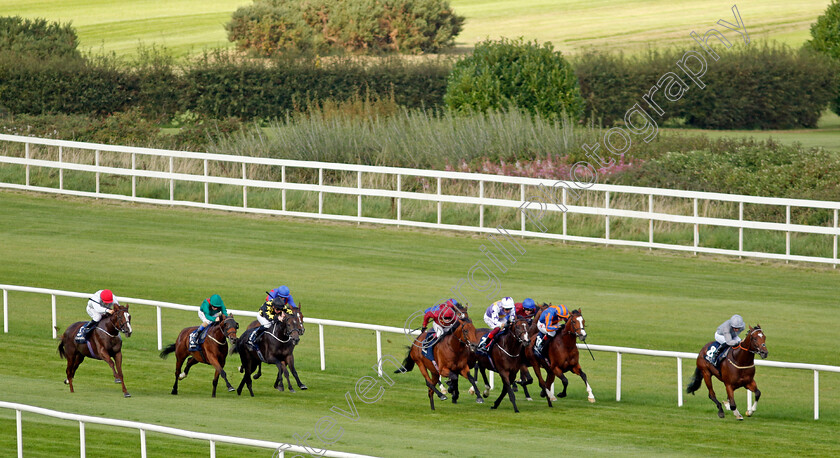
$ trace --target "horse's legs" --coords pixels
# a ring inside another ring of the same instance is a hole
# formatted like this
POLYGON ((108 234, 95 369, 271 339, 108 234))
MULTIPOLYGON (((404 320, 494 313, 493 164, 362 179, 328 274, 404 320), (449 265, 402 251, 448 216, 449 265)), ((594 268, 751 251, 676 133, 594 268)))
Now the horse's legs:
POLYGON ((440 380, 440 375, 434 372, 432 372, 422 363, 418 363, 417 365, 419 368, 426 381, 427 386, 431 389, 433 393, 437 395, 439 399, 443 401, 447 400, 447 396, 438 390, 437 385, 440 380), (429 374, 433 374, 430 376, 429 374))
POLYGON ((178 395, 178 384, 179 380, 183 378, 182 375, 185 377, 186 375, 182 373, 182 367, 185 359, 185 357, 177 352, 176 353, 176 358, 177 356, 175 371, 175 381, 171 393, 173 395, 178 395))
POLYGON ((298 386, 301 390, 306 390, 309 388, 301 382, 295 368, 294 361, 294 357, 292 353, 286 358, 286 362, 291 372, 295 379, 298 386))
MULTIPOLYGON (((484 403, 482 395, 478 394, 477 382, 476 378, 471 375, 468 367, 466 367, 462 370, 461 374, 465 376, 468 380, 472 386, 475 391, 476 397, 476 402, 480 404, 484 403)), ((457 382, 457 376, 456 378, 456 384, 457 382)), ((457 390, 457 384, 456 387, 457 390)))
MULTIPOLYGON (((588 380, 586 374, 582 370, 579 364, 572 368, 572 372, 580 376, 585 383, 588 394, 588 401, 592 403, 596 401, 593 393, 589 384, 588 385, 588 380)), ((566 387, 567 381, 564 380, 564 394, 566 387)))
POLYGON ((187 377, 191 368, 192 367, 197 364, 198 364, 198 360, 191 356, 189 356, 186 360, 186 365, 182 373, 179 375, 180 379, 183 379, 187 377))
POLYGON ((750 416, 756 411, 757 407, 757 403, 760 398, 761 394, 760 390, 758 390, 755 380, 751 380, 750 383, 745 386, 746 388, 754 393, 756 397, 754 402, 752 406, 747 406, 746 416, 750 416))
POLYGON ((250 355, 247 354, 247 350, 243 349, 241 354, 240 354, 242 365, 243 378, 237 390, 237 394, 241 395, 242 388, 246 385, 252 398, 254 395, 252 387, 252 380, 251 375, 254 370, 252 361, 250 355))
POLYGON ((533 379, 530 374, 527 367, 523 367, 520 372, 520 381, 515 382, 522 386, 525 396, 528 401, 532 401, 532 397, 530 395, 528 390, 527 385, 533 383, 533 379))
POLYGON ((213 389, 213 397, 215 397, 216 386, 218 382, 219 374, 223 378, 226 384, 228 391, 235 391, 235 389, 230 383, 222 366, 215 355, 208 353, 206 362, 212 366, 216 369, 216 373, 214 378, 213 389))
POLYGON ((725 387, 726 389, 729 402, 729 407, 736 419, 743 420, 743 417, 737 408, 734 395, 734 386, 729 384, 725 383, 725 387))
POLYGON ((459 398, 458 383, 458 374, 455 372, 450 372, 448 376, 448 383, 450 391, 452 395, 451 399, 453 404, 455 404, 459 398))
POLYGON ((257 363, 257 374, 252 378, 255 380, 260 378, 262 374, 261 367, 262 363, 263 362, 259 361, 257 363))
POLYGON ((283 375, 285 376, 287 384, 289 388, 289 392, 291 393, 295 393, 295 391, 292 387, 292 386, 289 375, 289 369, 288 364, 284 361, 282 365, 283 367, 283 375))
POLYGON ((507 393, 512 404, 515 413, 519 412, 517 405, 516 407, 515 395, 511 387, 511 379, 513 375, 515 379, 516 370, 508 371, 501 370, 499 374, 503 384, 502 392, 495 402, 492 408, 496 409, 504 397, 505 393, 507 393))
POLYGON ((75 354, 67 356, 67 365, 66 372, 67 376, 66 383, 69 384, 71 394, 74 393, 73 380, 76 371, 83 360, 85 356, 78 353, 73 353, 75 354))
POLYGON ((561 370, 557 369, 555 370, 559 371, 558 377, 562 383, 563 387, 563 391, 559 394, 555 394, 559 398, 564 398, 567 396, 567 392, 568 380, 565 376, 561 370))
POLYGON ((283 382, 282 377, 284 370, 284 362, 279 361, 275 364, 278 370, 278 373, 275 381, 274 388, 282 392, 286 389, 285 388, 283 382))
POLYGON ((124 383, 124 379, 122 371, 122 355, 121 351, 114 354, 114 359, 119 379, 122 386, 123 394, 127 398, 132 396, 128 393, 124 383))
POLYGON ((484 390, 481 395, 485 398, 489 397, 489 393, 491 388, 489 385, 488 377, 487 374, 486 369, 482 367, 480 370, 484 384, 484 390))
POLYGON ((714 402, 718 409, 718 416, 723 419, 725 415, 723 411, 721 403, 717 399, 712 384, 711 375, 708 370, 701 369, 705 383, 709 392, 709 398, 714 402))

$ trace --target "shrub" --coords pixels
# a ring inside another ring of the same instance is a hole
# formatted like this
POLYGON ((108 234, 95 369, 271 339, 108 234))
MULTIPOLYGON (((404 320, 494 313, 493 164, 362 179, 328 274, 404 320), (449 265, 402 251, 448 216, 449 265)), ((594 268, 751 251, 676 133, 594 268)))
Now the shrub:
POLYGON ((555 51, 550 43, 526 42, 522 39, 514 40, 504 38, 498 41, 487 40, 477 44, 472 55, 461 60, 455 65, 448 79, 446 94, 444 98, 446 105, 453 110, 467 112, 484 112, 490 109, 497 110, 517 106, 539 115, 551 117, 558 116, 564 112, 573 118, 580 118, 584 109, 577 79, 571 67, 559 51, 555 51))
MULTIPOLYGON (((816 22, 811 25, 811 33, 812 39, 806 42, 805 47, 828 56, 838 62, 840 62, 840 0, 832 0, 823 15, 819 16, 816 22)), ((832 109, 835 113, 840 114, 840 84, 836 88, 836 95, 832 102, 832 109)))
POLYGON ((79 58, 80 54, 77 49, 78 39, 75 31, 69 23, 65 24, 50 22, 40 18, 32 20, 16 16, 12 17, 0 17, 0 52, 8 51, 14 53, 36 57, 42 59, 52 57, 79 58))
POLYGON ((400 52, 407 53, 438 52, 452 46, 455 37, 460 32, 464 19, 453 12, 446 0, 356 0, 352 1, 332 0, 255 0, 252 5, 241 7, 235 11, 230 22, 226 24, 229 40, 236 42, 238 48, 251 51, 261 56, 269 56, 292 52, 315 52, 322 53, 336 50, 358 53, 400 52))

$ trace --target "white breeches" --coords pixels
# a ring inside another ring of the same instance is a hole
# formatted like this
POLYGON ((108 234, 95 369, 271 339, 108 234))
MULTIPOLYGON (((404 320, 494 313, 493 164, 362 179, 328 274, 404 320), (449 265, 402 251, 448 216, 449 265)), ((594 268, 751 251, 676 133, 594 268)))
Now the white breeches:
POLYGON ((207 318, 200 309, 198 312, 198 315, 204 326, 206 327, 210 325, 212 321, 208 319, 207 318))
POLYGON ((100 321, 104 315, 94 310, 94 308, 89 305, 88 305, 86 309, 86 311, 93 321, 100 321))
POLYGON ((267 329, 271 326, 271 321, 261 315, 257 315, 257 319, 262 326, 267 329))
POLYGON ((553 337, 556 335, 556 330, 554 331, 547 331, 546 325, 542 322, 538 322, 537 325, 538 330, 544 334, 553 337))
POLYGON ((433 321, 432 324, 433 329, 437 338, 440 338, 444 332, 444 331, 443 327, 436 322, 433 321))

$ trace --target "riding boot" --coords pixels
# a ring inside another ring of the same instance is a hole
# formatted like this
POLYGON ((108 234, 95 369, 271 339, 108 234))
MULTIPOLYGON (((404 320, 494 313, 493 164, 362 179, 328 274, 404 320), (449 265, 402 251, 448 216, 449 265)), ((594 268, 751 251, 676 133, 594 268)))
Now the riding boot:
POLYGON ((197 339, 199 335, 205 328, 204 326, 200 326, 199 328, 192 332, 189 336, 189 351, 199 351, 197 339))
POLYGON ((544 352, 547 340, 547 336, 540 333, 535 341, 534 352, 540 357, 544 357, 544 352))
POLYGON ((728 344, 724 343, 719 345, 712 357, 712 363, 715 367, 719 367, 720 363, 719 359, 724 353, 726 349, 730 348, 728 344))
POLYGON ((492 339, 487 336, 489 335, 484 335, 481 339, 478 345, 478 349, 479 351, 488 352, 490 347, 492 343, 492 339))
POLYGON ((84 344, 87 340, 87 336, 90 332, 98 323, 98 321, 92 320, 82 326, 79 330, 75 338, 76 343, 84 344))
POLYGON ((258 351, 258 342, 265 330, 264 326, 256 327, 249 337, 247 344, 249 348, 253 351, 258 351))

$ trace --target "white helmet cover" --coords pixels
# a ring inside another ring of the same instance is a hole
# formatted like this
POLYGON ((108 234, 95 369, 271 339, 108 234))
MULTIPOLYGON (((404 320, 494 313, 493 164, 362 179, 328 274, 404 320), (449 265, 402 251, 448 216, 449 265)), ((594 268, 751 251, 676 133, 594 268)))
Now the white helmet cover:
POLYGON ((504 309, 513 309, 514 307, 514 302, 512 298, 510 297, 505 297, 501 299, 501 304, 504 309))

